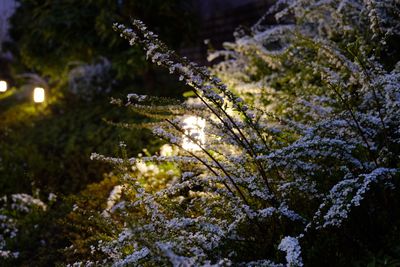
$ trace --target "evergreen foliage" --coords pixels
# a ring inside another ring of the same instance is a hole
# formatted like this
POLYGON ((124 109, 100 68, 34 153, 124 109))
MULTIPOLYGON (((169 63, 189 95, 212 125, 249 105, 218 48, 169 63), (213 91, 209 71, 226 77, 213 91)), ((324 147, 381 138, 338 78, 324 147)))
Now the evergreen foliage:
POLYGON ((137 49, 131 49, 114 34, 111 27, 113 22, 117 21, 128 23, 130 17, 138 17, 147 21, 159 30, 165 37, 169 44, 177 48, 184 42, 188 42, 187 34, 182 36, 181 32, 191 32, 194 25, 193 16, 190 12, 190 8, 181 0, 123 1, 96 1, 92 0, 86 1, 71 0, 65 1, 40 1, 20 0, 18 9, 12 18, 12 28, 11 34, 16 43, 11 43, 6 46, 17 57, 17 61, 21 64, 19 72, 25 68, 56 80, 60 79, 69 65, 78 62, 91 63, 101 57, 109 59, 119 79, 125 78, 129 75, 141 73, 146 69, 146 62, 137 49))

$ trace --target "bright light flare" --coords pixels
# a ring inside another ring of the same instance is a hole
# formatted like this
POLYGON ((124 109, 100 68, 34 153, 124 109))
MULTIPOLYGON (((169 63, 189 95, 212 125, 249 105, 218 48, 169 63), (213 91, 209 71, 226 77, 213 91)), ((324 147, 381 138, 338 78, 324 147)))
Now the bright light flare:
POLYGON ((191 140, 188 136, 195 140, 201 145, 205 143, 205 127, 206 123, 205 119, 195 116, 187 116, 183 121, 183 127, 182 127, 184 131, 182 147, 187 150, 192 151, 197 151, 201 150, 200 146, 191 140))
POLYGON ((40 87, 38 87, 34 88, 34 90, 33 99, 35 103, 40 103, 44 102, 45 98, 45 91, 44 89, 40 87))
POLYGON ((0 82, 0 92, 6 92, 8 88, 7 87, 7 82, 2 80, 0 82))

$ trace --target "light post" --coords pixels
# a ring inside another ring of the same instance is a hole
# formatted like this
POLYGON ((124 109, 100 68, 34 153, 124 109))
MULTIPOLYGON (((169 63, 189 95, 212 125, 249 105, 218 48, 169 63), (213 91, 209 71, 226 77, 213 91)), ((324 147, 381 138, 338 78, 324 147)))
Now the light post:
POLYGON ((35 87, 33 93, 33 99, 35 103, 43 103, 45 100, 45 92, 44 88, 39 87, 35 87))
POLYGON ((182 127, 184 131, 182 147, 187 150, 192 151, 197 151, 201 150, 201 147, 197 144, 203 145, 205 142, 205 127, 206 123, 205 119, 195 116, 187 116, 183 121, 183 127, 182 127), (196 141, 198 143, 196 143, 192 141, 196 141), (191 138, 188 137, 190 136, 191 138))
POLYGON ((0 80, 0 92, 6 92, 8 88, 7 82, 3 80, 0 80))

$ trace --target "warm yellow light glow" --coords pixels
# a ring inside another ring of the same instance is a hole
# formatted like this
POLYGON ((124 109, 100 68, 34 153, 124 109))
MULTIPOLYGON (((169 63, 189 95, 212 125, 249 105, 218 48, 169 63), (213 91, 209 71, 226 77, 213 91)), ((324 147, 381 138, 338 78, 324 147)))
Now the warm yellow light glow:
POLYGON ((7 90, 7 82, 2 80, 0 82, 0 92, 6 92, 7 90))
POLYGON ((45 98, 45 92, 43 88, 37 87, 35 88, 34 89, 33 99, 35 103, 40 103, 44 102, 45 98))
POLYGON ((200 145, 205 143, 205 130, 204 132, 206 122, 205 119, 199 117, 193 116, 187 116, 183 121, 183 127, 185 134, 183 137, 183 140, 182 147, 187 150, 193 151, 197 151, 201 150, 200 146, 187 137, 187 135, 196 140, 200 145))

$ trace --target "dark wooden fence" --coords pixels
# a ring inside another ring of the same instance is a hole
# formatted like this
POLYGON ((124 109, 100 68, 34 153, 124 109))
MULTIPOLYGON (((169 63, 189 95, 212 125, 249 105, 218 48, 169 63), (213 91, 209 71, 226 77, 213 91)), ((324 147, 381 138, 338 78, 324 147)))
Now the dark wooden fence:
POLYGON ((207 51, 209 47, 216 49, 222 48, 223 42, 231 41, 235 40, 233 34, 236 28, 240 26, 247 27, 248 28, 255 24, 265 13, 271 5, 273 1, 269 0, 259 0, 248 4, 222 11, 208 17, 202 19, 197 39, 194 41, 194 45, 180 49, 180 54, 187 57, 193 61, 203 65, 208 65, 207 59, 207 51), (208 44, 205 44, 204 40, 208 40, 208 44))

